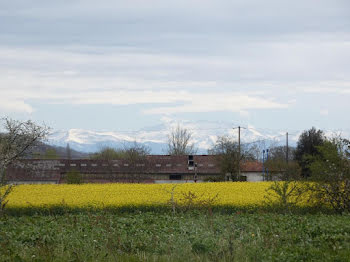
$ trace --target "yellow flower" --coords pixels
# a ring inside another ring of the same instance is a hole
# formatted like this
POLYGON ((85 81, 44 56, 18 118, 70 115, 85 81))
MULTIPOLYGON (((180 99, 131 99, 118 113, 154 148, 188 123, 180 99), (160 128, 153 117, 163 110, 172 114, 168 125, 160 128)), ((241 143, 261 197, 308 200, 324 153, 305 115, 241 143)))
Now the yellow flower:
POLYGON ((72 185, 65 184, 51 185, 21 185, 14 187, 13 191, 9 196, 8 207, 37 207, 48 208, 54 206, 65 206, 75 208, 93 207, 93 208, 126 207, 151 206, 168 205, 170 202, 178 204, 209 205, 222 206, 249 207, 260 206, 264 204, 264 197, 266 190, 269 186, 270 182, 223 182, 219 183, 198 183, 178 184, 174 186, 174 184, 123 184, 119 183, 107 184, 94 184, 72 185))

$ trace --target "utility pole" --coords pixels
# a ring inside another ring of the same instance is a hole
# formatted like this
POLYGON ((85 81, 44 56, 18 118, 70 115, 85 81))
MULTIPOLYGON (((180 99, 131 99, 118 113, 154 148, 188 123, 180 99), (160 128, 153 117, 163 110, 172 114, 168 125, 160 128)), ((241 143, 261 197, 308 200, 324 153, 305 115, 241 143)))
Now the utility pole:
POLYGON ((241 140, 240 142, 241 138, 240 140, 241 134, 240 135, 241 131, 241 128, 246 129, 243 127, 239 126, 232 129, 234 129, 238 128, 238 176, 240 180, 241 171, 240 169, 241 155, 241 140))
POLYGON ((242 127, 238 126, 238 139, 239 149, 239 153, 238 158, 239 156, 238 163, 238 174, 240 180, 241 174, 240 166, 241 154, 241 149, 240 136, 240 132, 241 128, 242 127))
POLYGON ((263 151, 263 181, 267 180, 266 179, 265 170, 265 148, 263 151))
POLYGON ((289 157, 289 153, 288 138, 288 131, 286 134, 286 162, 288 165, 289 157))
POLYGON ((194 181, 196 184, 197 180, 197 163, 195 163, 194 166, 195 173, 194 177, 194 181))

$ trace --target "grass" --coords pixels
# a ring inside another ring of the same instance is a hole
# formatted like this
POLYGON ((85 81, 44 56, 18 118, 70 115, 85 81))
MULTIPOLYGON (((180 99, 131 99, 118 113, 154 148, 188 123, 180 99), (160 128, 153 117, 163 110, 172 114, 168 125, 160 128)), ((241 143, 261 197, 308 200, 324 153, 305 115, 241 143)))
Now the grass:
POLYGON ((282 204, 278 201, 264 202, 264 196, 270 183, 207 183, 209 184, 186 185, 174 187, 122 184, 92 185, 18 186, 10 196, 8 205, 3 216, 0 216, 0 261, 319 261, 349 261, 350 253, 350 214, 337 215, 330 209, 302 204, 298 205, 282 204))
POLYGON ((216 212, 212 213, 198 210, 192 210, 178 213, 137 210, 133 212, 93 211, 86 211, 79 212, 70 212, 59 214, 44 214, 12 216, 5 216, 0 219, 0 261, 318 261, 349 261, 350 253, 350 215, 316 214, 283 214, 259 211, 252 213, 239 211, 232 213, 216 212))

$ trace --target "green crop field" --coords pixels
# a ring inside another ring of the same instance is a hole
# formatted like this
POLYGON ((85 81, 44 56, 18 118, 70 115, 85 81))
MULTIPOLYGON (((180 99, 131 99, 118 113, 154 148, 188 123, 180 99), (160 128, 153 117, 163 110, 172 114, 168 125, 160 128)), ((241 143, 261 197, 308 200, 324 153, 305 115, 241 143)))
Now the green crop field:
POLYGON ((144 212, 138 211, 121 213, 102 211, 45 215, 17 216, 5 216, 0 219, 0 261, 349 261, 350 255, 350 215, 344 215, 306 214, 298 215, 257 212, 251 213, 239 212, 228 214, 192 210, 178 213, 164 212, 144 212))

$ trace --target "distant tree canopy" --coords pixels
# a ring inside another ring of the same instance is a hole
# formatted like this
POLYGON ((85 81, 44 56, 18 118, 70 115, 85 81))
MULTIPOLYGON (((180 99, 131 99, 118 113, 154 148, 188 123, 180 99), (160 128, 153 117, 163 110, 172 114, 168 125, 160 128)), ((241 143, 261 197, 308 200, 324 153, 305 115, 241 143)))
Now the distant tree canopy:
POLYGON ((313 160, 314 159, 309 157, 311 156, 312 157, 316 156, 320 154, 317 147, 322 146, 326 138, 325 137, 323 131, 319 130, 316 130, 313 126, 310 130, 306 130, 301 134, 297 143, 297 147, 295 151, 295 158, 296 160, 299 164, 302 170, 302 174, 304 177, 308 177, 312 174, 309 168, 310 165, 313 160))
POLYGON ((150 154, 150 148, 141 144, 135 142, 131 145, 126 145, 121 149, 115 149, 110 147, 106 147, 102 149, 98 152, 90 156, 91 159, 107 160, 108 168, 111 168, 111 173, 113 166, 113 160, 123 160, 130 164, 128 169, 130 182, 141 182, 141 177, 140 172, 141 174, 144 168, 144 165, 137 165, 140 164, 146 164, 147 160, 146 156, 150 154))
POLYGON ((194 145, 191 141, 192 137, 192 133, 188 130, 185 128, 183 128, 179 125, 178 124, 176 128, 171 130, 170 134, 168 136, 168 145, 167 154, 172 155, 190 155, 195 154, 197 150, 196 150, 194 145))
MULTIPOLYGON (((285 161, 286 163, 287 157, 287 147, 285 146, 274 146, 269 148, 269 160, 276 161, 285 161)), ((288 161, 293 161, 295 158, 295 150, 297 150, 293 147, 288 147, 288 161)))
POLYGON ((305 158, 310 161, 309 167, 311 172, 311 176, 310 178, 314 181, 327 181, 340 180, 343 178, 350 179, 350 162, 349 158, 350 150, 349 146, 350 144, 348 140, 337 137, 338 138, 326 139, 322 145, 316 147, 319 154, 310 155, 305 158))
POLYGON ((240 180, 239 173, 239 165, 240 161, 247 160, 254 160, 254 155, 249 147, 241 145, 241 149, 239 153, 239 144, 231 138, 227 136, 220 136, 216 141, 212 148, 208 149, 208 153, 216 156, 217 162, 220 168, 220 170, 223 175, 230 174, 232 181, 236 181, 240 180))
POLYGON ((143 159, 146 155, 150 154, 150 150, 148 147, 135 142, 131 145, 127 145, 120 149, 117 149, 109 147, 105 147, 103 148, 98 152, 90 156, 91 159, 112 160, 123 159, 125 159, 131 162, 136 161, 143 159))
POLYGON ((291 180, 299 180, 301 173, 301 169, 298 163, 294 160, 295 152, 295 147, 288 147, 288 162, 287 159, 287 146, 275 146, 269 148, 268 158, 263 165, 269 170, 268 176, 265 178, 268 180, 276 180, 274 179, 286 181, 291 180))
POLYGON ((115 149, 111 147, 105 147, 100 150, 100 151, 95 153, 91 155, 90 156, 91 159, 109 160, 112 160, 119 159, 123 158, 123 154, 122 150, 119 149, 115 149))
POLYGON ((315 200, 319 203, 330 205, 335 210, 339 212, 350 211, 350 158, 349 160, 350 152, 350 143, 348 140, 338 137, 336 138, 324 140, 322 144, 316 147, 318 154, 310 155, 306 158, 309 160, 310 180, 314 182, 310 184, 309 189, 314 200, 315 200))
POLYGON ((58 159, 60 158, 57 152, 54 148, 49 148, 51 149, 47 149, 43 157, 45 159, 58 159))

